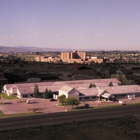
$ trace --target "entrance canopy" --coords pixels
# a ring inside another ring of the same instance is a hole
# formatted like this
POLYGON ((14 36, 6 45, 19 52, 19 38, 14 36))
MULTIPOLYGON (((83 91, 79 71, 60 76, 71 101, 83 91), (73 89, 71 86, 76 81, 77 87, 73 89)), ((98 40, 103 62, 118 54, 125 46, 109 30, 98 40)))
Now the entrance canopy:
POLYGON ((108 98, 112 95, 108 93, 104 93, 101 97, 108 98))

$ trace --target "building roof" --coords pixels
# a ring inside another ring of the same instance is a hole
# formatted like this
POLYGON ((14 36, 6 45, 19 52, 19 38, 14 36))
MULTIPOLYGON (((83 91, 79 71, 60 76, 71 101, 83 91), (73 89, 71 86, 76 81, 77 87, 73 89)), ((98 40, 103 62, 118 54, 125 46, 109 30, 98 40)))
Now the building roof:
POLYGON ((59 89, 59 90, 63 91, 68 92, 72 91, 74 88, 69 86, 64 86, 59 89))
POLYGON ((44 82, 30 83, 26 83, 12 84, 7 84, 5 85, 8 90, 11 86, 15 85, 19 87, 29 87, 33 86, 33 88, 36 83, 38 86, 47 86, 45 87, 50 86, 63 85, 61 86, 66 85, 76 85, 76 84, 80 86, 80 85, 83 86, 83 85, 86 86, 88 85, 88 87, 90 83, 105 83, 109 84, 110 82, 115 83, 120 83, 120 81, 119 81, 115 78, 110 78, 106 79, 97 79, 83 80, 66 81, 48 82, 44 82))
POLYGON ((111 94, 114 94, 112 95, 117 94, 124 94, 128 93, 126 94, 133 93, 138 93, 139 92, 140 94, 140 86, 138 85, 126 85, 124 86, 118 86, 106 87, 102 87, 103 90, 105 90, 111 94))
POLYGON ((99 96, 106 90, 102 89, 96 88, 98 89, 98 96, 99 96))
POLYGON ((107 98, 108 98, 112 95, 108 93, 104 93, 102 96, 102 97, 107 98))
POLYGON ((23 93, 23 95, 26 94, 26 95, 29 94, 33 94, 34 89, 30 88, 26 88, 25 87, 21 88, 18 88, 18 89, 22 96, 23 93))
POLYGON ((95 87, 104 87, 108 86, 108 83, 93 83, 97 86, 95 87))
POLYGON ((83 96, 95 96, 93 95, 97 96, 98 94, 98 89, 96 88, 90 88, 88 89, 78 89, 78 90, 82 95, 83 96))
MULTIPOLYGON (((57 92, 59 90, 63 90, 67 92, 68 92, 74 88, 79 90, 81 88, 87 88, 88 90, 87 89, 87 94, 89 94, 91 92, 89 88, 90 83, 96 83, 96 84, 98 83, 99 85, 103 85, 104 88, 104 85, 108 85, 111 81, 114 85, 115 84, 121 83, 115 78, 110 78, 112 79, 97 79, 83 80, 67 81, 63 81, 49 82, 45 82, 29 83, 13 84, 6 84, 5 87, 8 91, 13 86, 17 86, 21 94, 25 94, 25 90, 27 94, 28 93, 33 93, 35 84, 37 84, 39 88, 40 93, 41 92, 44 92, 46 88, 49 90, 51 90, 53 92, 57 92)), ((98 95, 102 93, 105 90, 103 89, 98 89, 99 91, 98 90, 98 95)), ((92 90, 94 89, 93 87, 92 90)))

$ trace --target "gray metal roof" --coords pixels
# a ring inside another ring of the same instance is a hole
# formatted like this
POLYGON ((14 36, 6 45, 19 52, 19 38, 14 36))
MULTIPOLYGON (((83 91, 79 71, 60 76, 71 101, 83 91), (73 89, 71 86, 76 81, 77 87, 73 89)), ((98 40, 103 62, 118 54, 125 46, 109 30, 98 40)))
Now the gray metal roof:
POLYGON ((67 92, 69 92, 75 88, 68 86, 64 86, 59 89, 59 90, 67 92))
MULTIPOLYGON (((79 92, 82 94, 84 94, 84 96, 94 96, 94 95, 97 96, 98 95, 98 89, 97 88, 89 88, 89 89, 78 89, 79 92)), ((82 96, 83 96, 83 95, 82 96)))
POLYGON ((33 94, 33 91, 35 91, 31 88, 26 89, 28 88, 18 88, 19 92, 24 95, 27 94, 25 95, 29 94, 33 94))
POLYGON ((102 87, 103 90, 105 90, 111 94, 123 94, 136 93, 140 92, 140 86, 138 85, 127 85, 123 86, 118 86, 106 87, 102 87))
POLYGON ((104 93, 102 96, 102 97, 107 98, 108 98, 112 95, 108 93, 104 93))
MULTIPOLYGON (((112 78, 110 79, 97 79, 83 80, 67 81, 62 81, 50 82, 46 82, 30 83, 26 83, 10 84, 6 84, 5 86, 7 90, 11 90, 9 89, 13 87, 11 86, 17 86, 17 87, 19 90, 21 94, 25 94, 25 92, 31 94, 29 93, 33 93, 35 84, 37 84, 39 88, 40 93, 41 92, 44 92, 46 88, 51 91, 55 92, 62 88, 63 90, 68 91, 69 91, 74 88, 76 89, 81 88, 85 88, 89 89, 88 88, 91 82, 92 83, 100 83, 101 85, 105 85, 110 83, 110 82, 115 83, 117 83, 115 84, 120 83, 116 78, 112 78), (68 87, 69 86, 71 87, 68 87)), ((105 91, 101 89, 98 91, 98 95, 101 92, 105 91)), ((87 90, 87 94, 91 93, 90 92, 90 89, 88 93, 88 90, 87 90)))
POLYGON ((95 87, 103 87, 108 86, 108 83, 93 83, 97 86, 95 87))

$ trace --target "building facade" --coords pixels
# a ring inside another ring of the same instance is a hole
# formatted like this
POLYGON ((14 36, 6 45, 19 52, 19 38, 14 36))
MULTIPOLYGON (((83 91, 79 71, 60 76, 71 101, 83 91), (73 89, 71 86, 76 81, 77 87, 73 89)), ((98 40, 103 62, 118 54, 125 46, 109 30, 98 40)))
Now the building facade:
POLYGON ((81 63, 85 61, 86 57, 86 52, 72 51, 74 52, 61 52, 61 58, 63 62, 72 63, 76 62, 81 63))
MULTIPOLYGON (((43 93, 46 89, 51 90, 51 91, 53 94, 53 98, 57 99, 58 97, 64 94, 67 97, 74 97, 78 99, 79 101, 98 100, 104 99, 108 100, 112 100, 116 99, 123 98, 127 97, 131 95, 140 96, 140 86, 138 85, 133 85, 119 86, 120 83, 121 82, 114 78, 109 78, 111 79, 101 79, 81 80, 69 81, 49 82, 40 82, 36 83, 38 86, 40 94, 41 93, 43 93), (89 85, 92 84, 96 85, 96 87, 89 88, 89 85), (108 86, 111 81, 113 85, 112 87, 108 86)), ((33 97, 34 93, 34 91, 35 83, 24 83, 20 84, 8 84, 4 85, 4 92, 9 96, 15 95, 20 98, 28 98, 33 97)))

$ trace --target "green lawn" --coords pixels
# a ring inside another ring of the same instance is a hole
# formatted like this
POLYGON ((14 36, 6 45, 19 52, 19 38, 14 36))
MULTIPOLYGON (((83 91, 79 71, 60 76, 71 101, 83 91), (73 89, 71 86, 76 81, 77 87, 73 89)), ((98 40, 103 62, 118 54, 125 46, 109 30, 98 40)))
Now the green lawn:
POLYGON ((7 94, 6 93, 2 93, 1 92, 0 97, 6 100, 7 100, 20 99, 18 97, 14 95, 12 96, 7 96, 7 94))
POLYGON ((37 113, 29 112, 31 113, 26 113, 12 114, 2 114, 4 113, 0 111, 0 118, 16 117, 25 116, 36 115, 34 114, 38 115, 36 114, 40 114, 42 113, 37 113))
POLYGON ((0 118, 3 117, 4 117, 4 115, 0 110, 0 118))

